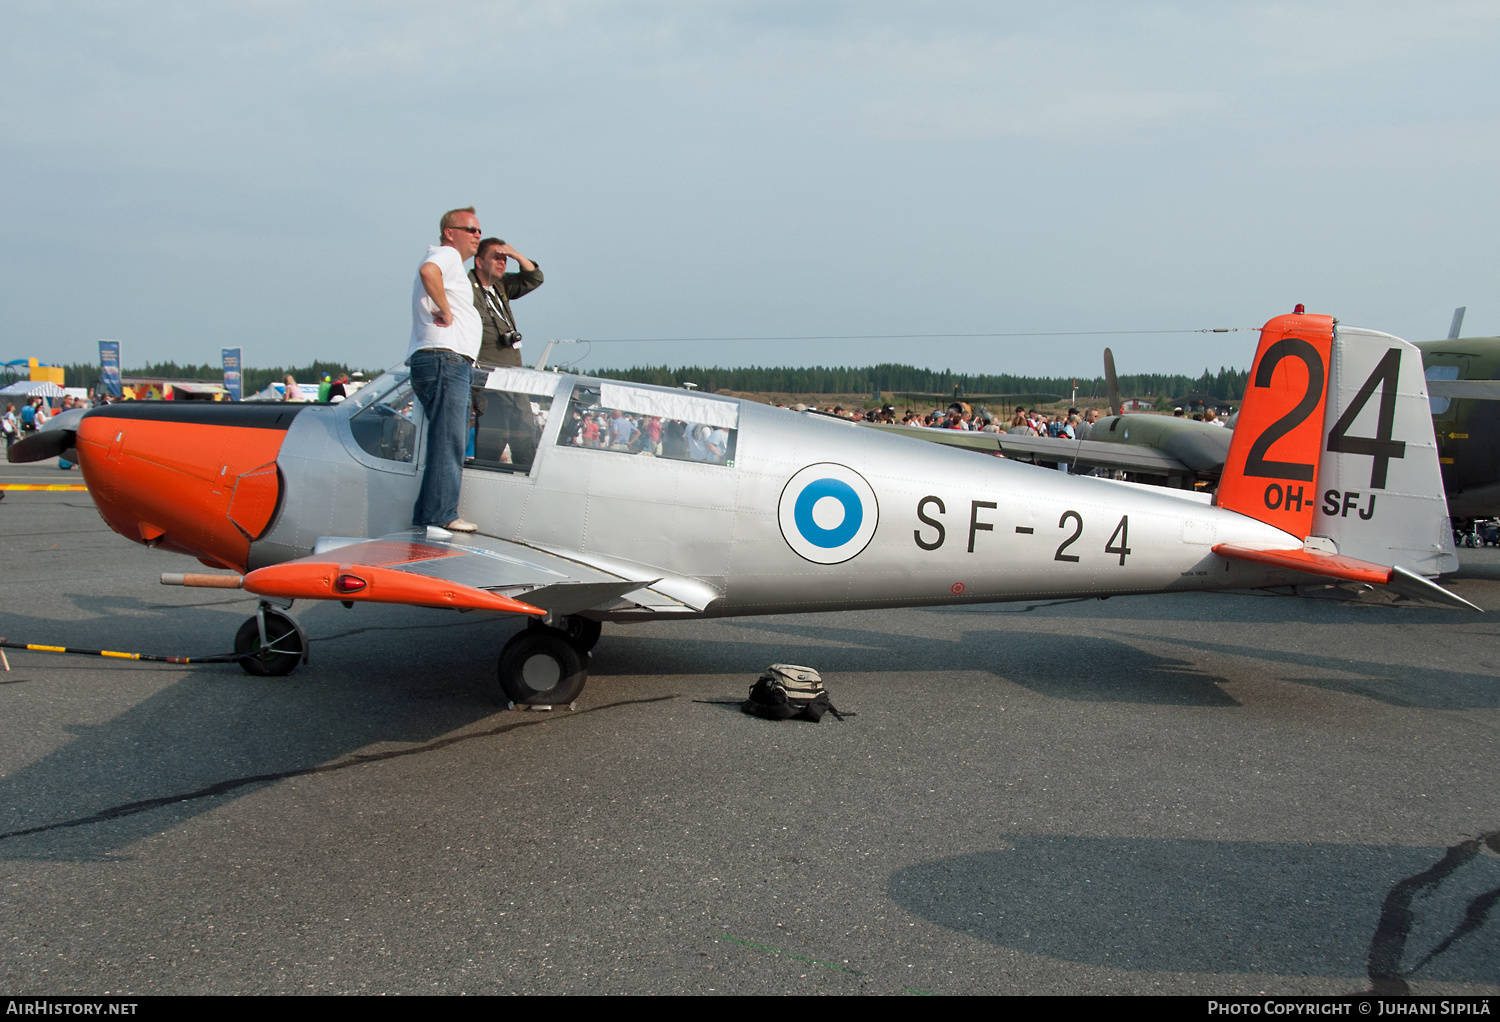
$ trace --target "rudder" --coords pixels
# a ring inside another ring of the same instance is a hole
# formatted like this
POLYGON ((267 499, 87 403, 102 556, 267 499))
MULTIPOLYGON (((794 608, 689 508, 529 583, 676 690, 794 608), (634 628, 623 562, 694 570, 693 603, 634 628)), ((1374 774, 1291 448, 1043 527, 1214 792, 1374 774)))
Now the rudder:
POLYGON ((1398 337, 1365 329, 1336 327, 1327 400, 1327 425, 1318 475, 1319 498, 1312 534, 1331 540, 1340 554, 1397 567, 1428 577, 1458 569, 1420 349, 1398 337))

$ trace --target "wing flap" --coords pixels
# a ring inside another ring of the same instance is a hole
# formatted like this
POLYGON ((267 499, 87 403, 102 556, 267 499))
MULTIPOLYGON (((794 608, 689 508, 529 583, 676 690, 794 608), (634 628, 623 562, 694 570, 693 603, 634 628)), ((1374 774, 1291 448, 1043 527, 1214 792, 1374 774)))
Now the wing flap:
POLYGON ((542 608, 553 615, 567 615, 605 606, 634 591, 649 586, 650 582, 627 581, 621 582, 597 582, 589 583, 563 582, 528 591, 523 594, 527 603, 542 608))

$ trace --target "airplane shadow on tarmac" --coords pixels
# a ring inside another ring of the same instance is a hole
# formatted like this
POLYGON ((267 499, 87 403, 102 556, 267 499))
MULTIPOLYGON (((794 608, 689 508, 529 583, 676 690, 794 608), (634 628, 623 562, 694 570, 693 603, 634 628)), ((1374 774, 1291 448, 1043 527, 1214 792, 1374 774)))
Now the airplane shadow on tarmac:
MULTIPOLYGON (((1211 655, 1228 655, 1261 661, 1263 671, 1269 674, 1277 666, 1311 669, 1319 674, 1298 676, 1301 672, 1291 671, 1279 680, 1373 699, 1395 706, 1450 710, 1500 708, 1500 680, 1492 674, 1445 670, 1428 666, 1417 668, 1368 660, 1353 660, 1297 651, 1276 650, 1222 643, 1152 636, 1152 640, 1168 642, 1211 655)), ((1108 630, 1113 634, 1134 638, 1148 638, 1117 630, 1108 630)))
POLYGON ((1500 983, 1500 856, 1500 831, 1444 849, 1389 846, 1016 835, 1001 849, 920 863, 894 873, 887 884, 890 896, 912 914, 993 944, 1050 958, 1135 971, 1366 977, 1378 993, 1405 993, 1407 980, 1500 983))
MULTIPOLYGON (((500 619, 402 608, 340 618, 334 605, 301 615, 312 641, 312 662, 285 678, 252 678, 234 664, 175 666, 28 653, 11 654, 12 672, 1 677, 30 691, 55 686, 86 707, 120 705, 104 690, 112 681, 134 691, 171 682, 138 700, 106 722, 65 724, 74 739, 0 779, 0 859, 81 861, 111 858, 120 849, 293 773, 317 771, 357 750, 388 743, 401 750, 436 743, 501 711, 495 673, 496 656, 515 624, 500 619), (80 678, 79 667, 96 669, 80 678)), ((131 598, 79 597, 76 605, 102 615, 89 620, 44 620, 7 613, 5 627, 10 636, 42 636, 51 644, 190 655, 223 652, 241 619, 209 601, 198 607, 173 607, 169 624, 161 626, 162 607, 131 598), (146 612, 155 624, 148 638, 129 634, 141 628, 146 612)), ((499 713, 501 727, 536 721, 541 715, 499 713)))
MULTIPOLYGON (((0 859, 78 861, 110 859, 131 844, 285 778, 331 769, 388 745, 413 755, 451 742, 455 733, 484 735, 546 721, 543 715, 499 713, 495 658, 516 624, 500 619, 403 608, 363 608, 351 614, 325 603, 299 612, 312 640, 312 663, 283 679, 250 677, 234 665, 172 666, 30 654, 11 677, 29 685, 100 685, 101 672, 121 671, 120 682, 159 686, 165 674, 171 681, 103 723, 66 725, 73 740, 0 779, 0 859), (79 680, 79 667, 95 668, 79 680)), ((769 662, 829 662, 836 653, 838 676, 900 670, 942 673, 1004 670, 1023 684, 1062 698, 1190 705, 1235 705, 1212 678, 1184 661, 1155 656, 1109 639, 979 631, 954 639, 926 639, 780 620, 752 623, 703 622, 691 628, 719 626, 712 637, 661 636, 611 626, 594 659, 583 709, 610 707, 610 676, 736 674, 748 684, 769 662), (1106 673, 1114 680, 1104 686, 1084 679, 1106 673)), ((216 596, 196 604, 163 606, 128 597, 74 597, 88 620, 6 618, 11 635, 44 636, 47 643, 194 655, 221 651, 240 619, 234 605, 249 614, 254 602, 216 596)))
MULTIPOLYGON (((987 672, 1048 697, 1075 701, 1234 707, 1240 703, 1218 686, 1227 679, 1206 673, 1190 662, 1145 652, 1125 643, 1100 637, 989 629, 967 630, 952 639, 899 635, 857 628, 808 625, 772 619, 756 621, 737 620, 732 627, 750 633, 768 633, 768 639, 755 644, 762 649, 771 644, 778 659, 813 666, 828 675, 856 675, 862 672, 923 672, 938 680, 948 672, 987 672), (846 644, 797 646, 774 640, 770 635, 799 637, 846 644)), ((741 655, 740 662, 755 662, 751 656, 741 655)))
MULTIPOLYGON (((768 619, 734 621, 737 628, 845 642, 855 648, 779 647, 785 661, 804 654, 814 668, 838 655, 838 672, 907 670, 911 671, 984 670, 1048 697, 1081 701, 1216 706, 1237 706, 1241 703, 1219 686, 1229 680, 1213 672, 1215 658, 1229 656, 1260 661, 1259 674, 1267 674, 1271 665, 1291 665, 1319 673, 1290 672, 1282 681, 1374 699, 1394 706, 1435 709, 1500 709, 1500 680, 1493 675, 1423 666, 1420 670, 1379 660, 1343 658, 1100 628, 1106 636, 1180 646, 1205 654, 1192 660, 1171 658, 1143 651, 1128 642, 1097 636, 1067 636, 1025 630, 1005 630, 998 620, 992 628, 965 630, 957 640, 898 636, 866 629, 807 626, 768 619)), ((1382 612, 1388 608, 1354 608, 1382 612)))
MULTIPOLYGON (((30 654, 7 679, 46 687, 52 678, 92 706, 129 705, 105 723, 67 725, 74 739, 0 779, 0 859, 103 860, 141 839, 286 777, 344 767, 375 746, 379 755, 418 754, 454 741, 542 723, 541 715, 499 713, 495 657, 517 624, 504 619, 398 607, 363 607, 349 613, 330 603, 296 608, 314 643, 312 662, 285 679, 250 678, 233 665, 171 666, 30 654), (112 704, 102 681, 117 670, 122 684, 156 690, 112 704), (78 685, 100 690, 81 698, 78 685)), ((801 618, 728 619, 639 631, 611 625, 595 654, 584 709, 609 709, 611 676, 738 675, 746 686, 770 662, 801 662, 845 678, 863 673, 922 672, 940 683, 945 673, 982 672, 1056 698, 1080 701, 1233 707, 1238 704, 1200 664, 1142 651, 1121 640, 985 627, 947 638, 898 635, 854 626, 848 617, 829 615, 824 625, 801 618)), ((88 619, 29 618, 7 613, 9 635, 58 644, 195 655, 222 651, 253 601, 214 595, 195 603, 154 604, 131 597, 74 596, 75 605, 88 619)), ((1428 672, 1421 693, 1450 683, 1443 672, 1428 672)), ((1368 664, 1375 677, 1395 677, 1368 664)))

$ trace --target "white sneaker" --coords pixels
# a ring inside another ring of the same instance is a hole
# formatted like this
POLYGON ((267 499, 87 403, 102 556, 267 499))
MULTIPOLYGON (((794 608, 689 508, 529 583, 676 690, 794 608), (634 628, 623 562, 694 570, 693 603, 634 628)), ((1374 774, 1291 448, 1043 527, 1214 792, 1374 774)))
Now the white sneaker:
POLYGON ((448 531, 471 533, 477 532, 477 525, 461 519, 456 519, 445 527, 448 531))

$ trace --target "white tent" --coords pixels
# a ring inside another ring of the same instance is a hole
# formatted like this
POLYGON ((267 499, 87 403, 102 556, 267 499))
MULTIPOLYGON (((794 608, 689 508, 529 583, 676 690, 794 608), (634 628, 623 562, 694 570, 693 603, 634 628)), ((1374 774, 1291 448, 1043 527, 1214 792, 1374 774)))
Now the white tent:
POLYGON ((56 384, 49 381, 21 381, 0 389, 0 397, 19 396, 17 397, 36 396, 51 398, 65 396, 65 390, 56 384))
POLYGON ((283 383, 272 382, 260 391, 244 397, 243 401, 284 401, 285 387, 283 383))

